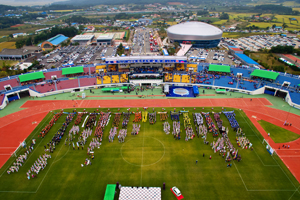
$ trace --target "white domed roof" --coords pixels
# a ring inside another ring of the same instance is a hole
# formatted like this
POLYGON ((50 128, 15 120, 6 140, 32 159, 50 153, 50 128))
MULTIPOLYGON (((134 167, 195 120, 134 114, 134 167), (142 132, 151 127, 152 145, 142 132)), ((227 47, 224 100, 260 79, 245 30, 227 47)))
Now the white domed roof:
POLYGON ((170 27, 167 29, 168 37, 172 40, 210 40, 221 39, 223 31, 218 28, 212 25, 202 22, 184 22, 170 27))

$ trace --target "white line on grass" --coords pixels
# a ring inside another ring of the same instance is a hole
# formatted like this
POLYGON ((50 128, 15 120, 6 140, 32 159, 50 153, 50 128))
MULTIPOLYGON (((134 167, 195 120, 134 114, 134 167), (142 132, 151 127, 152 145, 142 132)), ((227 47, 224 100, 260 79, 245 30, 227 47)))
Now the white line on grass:
POLYGON ((233 162, 234 165, 243 183, 246 190, 247 192, 248 190, 248 189, 242 177, 237 168, 235 163, 233 162))
MULTIPOLYGON (((144 144, 144 140, 145 136, 144 138, 145 131, 143 131, 143 140, 142 151, 142 155, 141 168, 141 181, 140 185, 142 186, 142 174, 143 162, 143 158, 144 144)), ((145 126, 144 125, 144 127, 145 127, 145 126)), ((143 129, 144 129, 144 128, 143 127, 143 129)))
POLYGON ((41 185, 46 177, 52 166, 55 162, 61 150, 63 145, 62 145, 55 158, 54 159, 53 163, 51 164, 48 170, 43 178, 36 191, 35 190, 35 194, 39 189, 41 185))
POLYGON ((299 192, 300 185, 294 192, 288 200, 290 200, 294 195, 297 191, 299 192))

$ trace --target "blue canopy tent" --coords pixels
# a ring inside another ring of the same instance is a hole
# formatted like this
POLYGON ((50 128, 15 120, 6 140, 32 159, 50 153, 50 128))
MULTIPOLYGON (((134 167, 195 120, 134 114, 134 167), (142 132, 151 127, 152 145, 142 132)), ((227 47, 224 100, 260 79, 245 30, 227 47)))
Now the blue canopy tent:
POLYGON ((193 90, 195 98, 197 95, 199 95, 199 91, 197 86, 193 86, 193 90))

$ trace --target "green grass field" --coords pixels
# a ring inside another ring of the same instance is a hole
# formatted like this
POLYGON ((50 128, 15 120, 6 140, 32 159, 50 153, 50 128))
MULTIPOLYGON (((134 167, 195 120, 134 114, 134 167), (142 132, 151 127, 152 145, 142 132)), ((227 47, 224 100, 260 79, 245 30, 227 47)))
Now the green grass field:
POLYGON ((279 127, 271 123, 267 122, 263 120, 260 120, 259 123, 267 133, 270 133, 270 136, 275 143, 283 143, 293 141, 299 138, 300 136, 300 135, 285 129, 281 127, 279 127))
MULTIPOLYGON (((229 110, 235 110, 236 118, 247 137, 253 145, 254 150, 237 148, 235 132, 230 128, 229 135, 230 141, 238 150, 242 157, 242 162, 233 161, 231 168, 227 168, 224 159, 212 150, 210 145, 205 145, 202 139, 197 137, 188 141, 184 140, 185 135, 183 125, 183 119, 180 115, 182 140, 175 140, 172 135, 166 135, 163 131, 163 126, 158 114, 156 124, 150 126, 149 121, 141 123, 141 129, 138 135, 131 135, 134 114, 131 115, 127 130, 127 136, 124 143, 119 143, 116 137, 114 142, 108 143, 108 136, 112 124, 114 115, 110 119, 109 123, 105 128, 101 149, 95 149, 95 158, 90 166, 80 167, 87 157, 86 150, 91 138, 90 137, 83 150, 73 150, 72 146, 65 145, 66 134, 57 146, 45 169, 39 173, 36 179, 27 180, 26 173, 39 155, 44 154, 44 147, 50 140, 65 120, 66 114, 62 115, 44 138, 36 138, 40 131, 47 124, 54 114, 49 113, 41 122, 27 139, 27 144, 34 137, 37 142, 33 151, 18 172, 9 175, 5 172, 16 158, 10 158, 6 164, 0 169, 0 199, 103 199, 106 185, 118 182, 124 186, 146 186, 161 187, 164 181, 166 185, 166 190, 162 192, 162 199, 176 199, 169 188, 176 186, 180 189, 185 199, 281 199, 289 199, 294 200, 300 198, 300 193, 295 189, 300 186, 297 181, 277 156, 270 156, 262 142, 263 138, 243 112, 237 109, 225 108, 229 110), (211 154, 213 159, 208 159, 211 154), (199 161, 196 166, 195 160, 199 161)), ((221 117, 224 127, 230 127, 229 122, 223 113, 221 117)), ((193 108, 186 108, 192 121, 193 108)), ((65 132, 68 133, 74 122, 76 115, 65 132)), ((212 143, 215 139, 208 133, 208 141, 212 143)), ((82 122, 79 126, 81 131, 84 130, 81 126, 86 116, 84 115, 82 122)), ((214 112, 219 112, 222 108, 214 108, 214 112)), ((109 109, 113 114, 118 109, 109 109)), ((168 119, 172 130, 173 126, 169 117, 168 119)), ((161 108, 155 108, 155 111, 161 111, 161 108)), ((203 111, 212 111, 209 107, 203 111)), ((196 108, 197 113, 203 108, 196 108)), ((152 108, 149 108, 148 112, 152 112, 152 108)), ((72 111, 66 108, 65 112, 72 111)), ((87 109, 88 112, 96 109, 87 109)), ((99 109, 106 112, 108 109, 99 109)), ((136 111, 135 107, 130 111, 136 111)))

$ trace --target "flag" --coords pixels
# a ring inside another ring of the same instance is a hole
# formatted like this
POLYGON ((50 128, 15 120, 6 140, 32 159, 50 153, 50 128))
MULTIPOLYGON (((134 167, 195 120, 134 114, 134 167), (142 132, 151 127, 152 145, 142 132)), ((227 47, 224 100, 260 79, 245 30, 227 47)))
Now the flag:
POLYGON ((238 154, 238 150, 237 150, 235 155, 234 158, 235 159, 237 159, 238 154))

